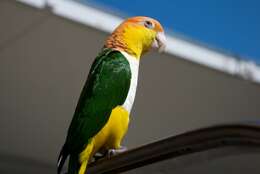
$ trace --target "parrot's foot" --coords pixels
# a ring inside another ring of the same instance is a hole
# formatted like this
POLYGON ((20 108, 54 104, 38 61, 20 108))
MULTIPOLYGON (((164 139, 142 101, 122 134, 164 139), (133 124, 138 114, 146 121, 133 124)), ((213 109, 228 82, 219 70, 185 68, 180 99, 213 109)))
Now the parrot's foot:
POLYGON ((107 158, 111 158, 113 156, 124 152, 127 151, 127 147, 123 146, 122 146, 118 149, 110 149, 106 151, 103 151, 103 150, 96 153, 93 157, 91 161, 91 163, 94 162, 96 162, 102 159, 107 158))
POLYGON ((97 153, 93 156, 93 157, 91 162, 95 162, 106 157, 106 154, 104 153, 99 152, 97 153))
POLYGON ((127 147, 122 146, 118 149, 109 149, 107 154, 108 158, 111 158, 113 156, 124 152, 127 151, 127 147))

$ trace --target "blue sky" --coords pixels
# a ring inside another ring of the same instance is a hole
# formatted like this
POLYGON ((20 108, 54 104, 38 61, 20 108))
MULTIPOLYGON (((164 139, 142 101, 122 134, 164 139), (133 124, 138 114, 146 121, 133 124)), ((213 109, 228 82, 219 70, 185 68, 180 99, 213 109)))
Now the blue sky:
POLYGON ((250 59, 260 64, 260 0, 238 0, 234 1, 228 0, 199 0, 193 1, 189 0, 160 0, 154 1, 130 0, 126 1, 120 0, 80 0, 103 6, 111 11, 115 11, 120 14, 121 13, 125 16, 132 16, 141 15, 153 17, 157 19, 167 28, 177 33, 206 44, 214 48, 219 48, 235 54, 246 59, 250 59))

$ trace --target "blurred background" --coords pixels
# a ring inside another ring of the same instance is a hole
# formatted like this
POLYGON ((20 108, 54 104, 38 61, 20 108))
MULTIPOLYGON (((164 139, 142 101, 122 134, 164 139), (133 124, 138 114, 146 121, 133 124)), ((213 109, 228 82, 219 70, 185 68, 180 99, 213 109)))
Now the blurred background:
MULTIPOLYGON (((143 15, 156 18, 165 26, 168 40, 167 52, 161 54, 153 52, 146 55, 142 60, 140 69, 139 82, 136 99, 131 116, 131 123, 124 144, 130 148, 136 147, 185 132, 203 127, 219 124, 246 121, 256 121, 260 119, 260 25, 259 21, 260 5, 259 1, 193 1, 125 1, 103 0, 0 0, 0 138, 0 173, 56 173, 55 166, 57 156, 66 136, 66 132, 75 109, 79 95, 87 76, 91 63, 102 47, 105 39, 114 28, 125 18, 130 16, 143 15)), ((183 169, 179 169, 177 173, 213 173, 231 173, 260 172, 256 163, 259 159, 259 155, 247 154, 243 156, 228 158, 223 157, 217 161, 204 161, 204 163, 183 169)), ((153 169, 149 173, 167 173, 153 169)))

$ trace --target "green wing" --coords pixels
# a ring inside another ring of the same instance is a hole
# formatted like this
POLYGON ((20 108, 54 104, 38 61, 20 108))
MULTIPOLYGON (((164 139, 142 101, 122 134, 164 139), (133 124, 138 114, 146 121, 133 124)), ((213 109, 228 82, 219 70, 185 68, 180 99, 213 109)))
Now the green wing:
POLYGON ((103 127, 106 123, 109 118, 111 112, 113 108, 119 105, 123 104, 127 96, 128 92, 130 86, 131 74, 130 66, 126 58, 118 51, 114 51, 110 49, 105 49, 95 60, 92 66, 86 83, 83 89, 73 118, 69 129, 67 138, 66 143, 69 149, 70 153, 80 153, 88 142, 90 138, 97 134, 103 127))

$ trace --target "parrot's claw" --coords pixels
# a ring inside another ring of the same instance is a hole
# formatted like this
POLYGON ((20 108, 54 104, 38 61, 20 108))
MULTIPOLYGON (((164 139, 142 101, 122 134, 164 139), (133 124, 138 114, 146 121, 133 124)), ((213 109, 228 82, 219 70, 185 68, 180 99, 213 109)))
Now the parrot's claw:
POLYGON ((107 155, 108 158, 110 158, 115 155, 116 155, 115 149, 109 149, 107 155))
POLYGON ((99 152, 97 153, 93 156, 93 157, 91 162, 95 162, 99 160, 104 158, 106 155, 103 153, 99 152))
POLYGON ((108 158, 111 158, 113 156, 124 152, 127 151, 127 147, 122 146, 118 149, 109 149, 107 154, 108 158))

